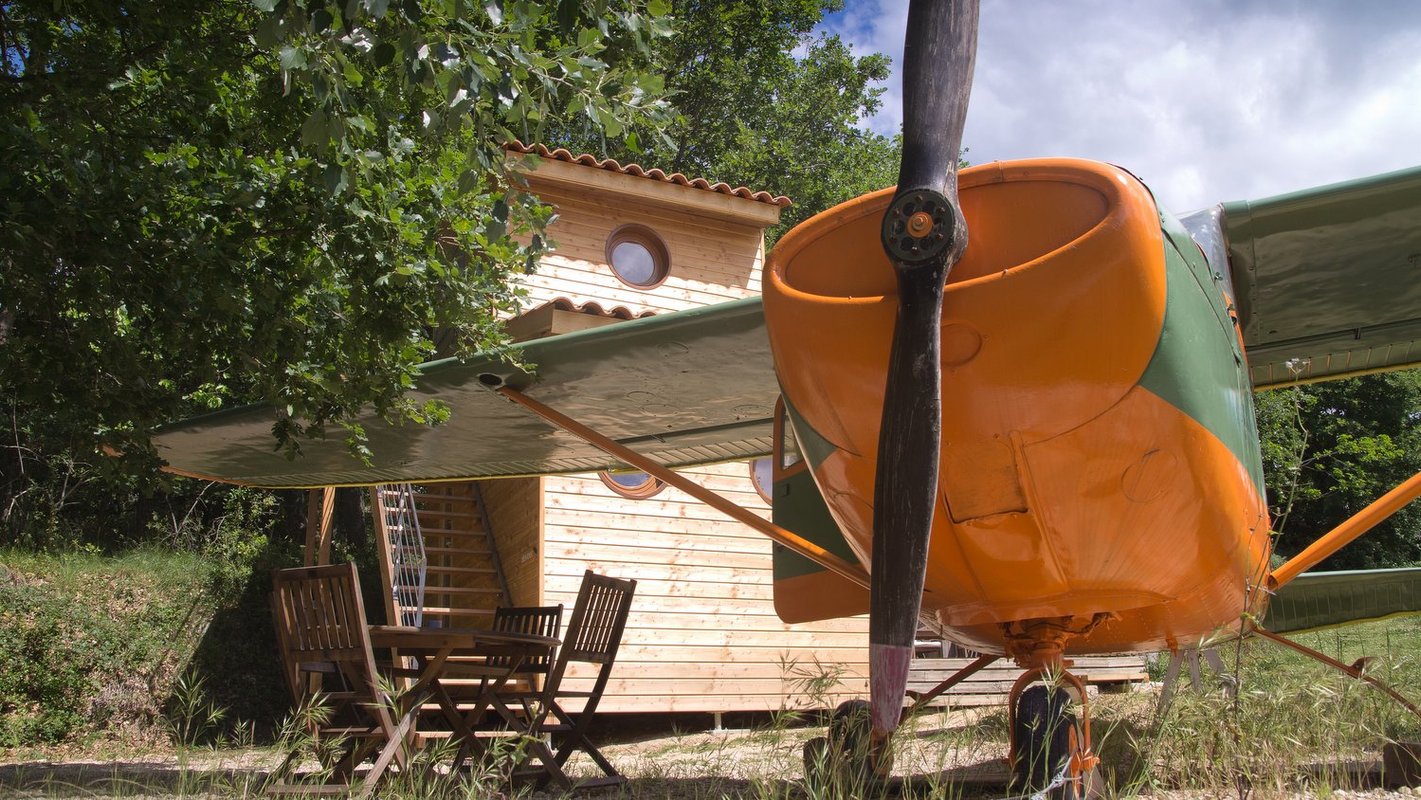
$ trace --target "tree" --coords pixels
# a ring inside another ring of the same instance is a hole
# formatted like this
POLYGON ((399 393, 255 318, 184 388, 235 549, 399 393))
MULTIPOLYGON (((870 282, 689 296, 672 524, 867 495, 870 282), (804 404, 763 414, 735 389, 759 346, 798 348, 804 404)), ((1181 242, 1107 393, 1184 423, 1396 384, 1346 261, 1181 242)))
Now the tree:
POLYGON ((838 37, 813 33, 824 14, 842 8, 842 0, 780 0, 750 4, 733 0, 677 0, 673 4, 676 34, 656 47, 654 59, 666 76, 666 89, 680 115, 667 131, 670 143, 648 135, 639 138, 646 149, 640 152, 603 141, 576 126, 552 132, 558 143, 666 169, 787 195, 795 201, 768 236, 770 241, 801 220, 836 203, 895 183, 899 156, 897 141, 860 129, 859 121, 877 110, 882 89, 875 84, 888 76, 889 59, 877 54, 856 58, 838 37))
MULTIPOLYGON (((1279 554, 1292 555, 1421 469, 1421 371, 1411 370, 1259 393, 1256 399, 1265 470, 1279 554)), ((1421 509, 1409 506, 1323 563, 1322 569, 1350 569, 1404 566, 1421 562, 1421 509)))
POLYGON ((12 0, 0 4, 0 381, 9 428, 2 513, 7 519, 45 484, 61 503, 74 482, 105 476, 133 489, 152 477, 149 432, 160 422, 240 402, 264 402, 286 411, 275 440, 295 451, 303 438, 338 429, 358 452, 363 433, 348 420, 370 403, 393 422, 438 422, 444 410, 410 403, 403 394, 432 348, 427 334, 434 326, 455 331, 462 352, 500 344, 496 314, 515 305, 509 277, 537 261, 548 212, 524 194, 503 164, 502 143, 574 117, 606 136, 656 129, 664 116, 659 79, 641 68, 654 41, 669 32, 656 1, 563 0, 555 8, 527 2, 412 0, 206 2, 202 0, 12 0), (124 454, 122 459, 101 458, 101 447, 124 454))

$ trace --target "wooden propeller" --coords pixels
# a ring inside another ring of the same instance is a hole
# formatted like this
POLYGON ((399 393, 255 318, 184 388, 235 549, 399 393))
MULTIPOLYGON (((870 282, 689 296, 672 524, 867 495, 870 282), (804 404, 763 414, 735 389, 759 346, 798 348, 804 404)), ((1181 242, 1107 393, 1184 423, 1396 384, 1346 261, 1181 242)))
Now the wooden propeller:
POLYGON ((896 273, 899 298, 880 433, 874 501, 870 620, 871 713, 874 736, 886 738, 899 724, 920 609, 929 542, 937 494, 941 428, 940 320, 946 276, 966 248, 967 230, 958 202, 956 170, 974 68, 979 0, 912 0, 908 13, 903 76, 904 132, 898 188, 882 222, 883 245, 896 273))

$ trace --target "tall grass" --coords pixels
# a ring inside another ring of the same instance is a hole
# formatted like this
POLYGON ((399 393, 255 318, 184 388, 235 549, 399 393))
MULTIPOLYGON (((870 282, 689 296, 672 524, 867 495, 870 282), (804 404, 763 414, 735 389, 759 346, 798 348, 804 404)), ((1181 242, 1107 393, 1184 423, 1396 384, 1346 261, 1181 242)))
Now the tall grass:
MULTIPOLYGON (((1421 738, 1421 722, 1376 690, 1264 640, 1225 645, 1224 662, 1239 673, 1240 694, 1234 699, 1208 671, 1202 691, 1181 686, 1168 710, 1157 714, 1155 692, 1092 697, 1096 751, 1102 758, 1099 784, 1108 798, 1177 791, 1245 800, 1363 788, 1373 779, 1358 767, 1374 765, 1385 742, 1421 738)), ((856 771, 826 762, 825 781, 803 781, 802 756, 806 741, 825 735, 824 718, 802 710, 819 702, 805 695, 786 702, 801 713, 775 715, 768 724, 749 731, 678 734, 653 741, 607 744, 603 751, 632 779, 625 789, 599 797, 692 800, 833 800, 884 796, 948 800, 1002 795, 1007 741, 1006 713, 1001 707, 922 714, 908 721, 897 743, 891 784, 872 782, 856 771), (978 773, 995 770, 996 784, 971 780, 978 773)), ((185 797, 255 798, 286 751, 301 750, 294 764, 311 773, 329 760, 313 742, 303 740, 302 717, 292 717, 276 749, 252 749, 250 737, 226 731, 215 743, 205 731, 221 713, 200 684, 185 684, 169 729, 180 754, 179 763, 156 774, 117 770, 111 775, 37 774, 30 777, 31 795, 113 797, 161 794, 185 797)), ((1421 700, 1421 624, 1414 620, 1395 620, 1298 637, 1304 643, 1348 663, 1363 655, 1376 656, 1370 671, 1421 700)), ((530 786, 508 786, 509 759, 490 759, 469 772, 450 774, 443 766, 450 757, 446 746, 426 750, 414 766, 383 781, 377 796, 416 800, 507 797, 530 792, 530 786)), ((836 675, 808 664, 787 671, 787 678, 821 700, 832 695, 836 675)), ((591 762, 577 755, 569 765, 570 774, 597 774, 591 762)))

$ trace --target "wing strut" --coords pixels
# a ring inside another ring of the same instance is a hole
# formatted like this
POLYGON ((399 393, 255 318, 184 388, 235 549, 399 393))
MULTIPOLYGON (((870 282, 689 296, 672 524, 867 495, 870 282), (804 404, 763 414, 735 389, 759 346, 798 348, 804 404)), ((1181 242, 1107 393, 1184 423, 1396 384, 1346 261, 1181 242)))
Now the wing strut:
POLYGON ((1322 653, 1263 629, 1254 627, 1253 632, 1267 639, 1282 645, 1340 671, 1354 678, 1368 683, 1384 692, 1419 718, 1421 718, 1421 710, 1390 686, 1365 672, 1364 658, 1354 665, 1347 665, 1322 653))
POLYGON ((498 393, 556 427, 648 474, 686 493, 734 519, 755 529, 775 542, 788 548, 861 587, 868 588, 870 583, 868 574, 860 565, 854 564, 786 529, 776 525, 655 461, 613 440, 510 387, 500 386, 495 389, 498 393))
POLYGON ((1335 553, 1343 547, 1385 520, 1421 495, 1421 471, 1321 537, 1299 553, 1272 571, 1268 578, 1268 590, 1274 591, 1335 553))

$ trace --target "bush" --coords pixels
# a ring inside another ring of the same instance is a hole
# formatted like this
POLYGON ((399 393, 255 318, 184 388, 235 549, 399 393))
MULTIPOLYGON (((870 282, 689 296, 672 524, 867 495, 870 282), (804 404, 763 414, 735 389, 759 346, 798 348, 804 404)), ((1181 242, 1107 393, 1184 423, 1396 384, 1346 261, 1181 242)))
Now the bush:
POLYGON ((164 718, 179 677, 198 682, 203 678, 214 701, 247 718, 277 719, 285 710, 266 600, 268 571, 290 557, 249 527, 251 508, 227 516, 232 526, 219 531, 205 556, 143 549, 112 557, 83 552, 55 556, 0 550, 0 747, 40 746, 100 736, 155 744, 171 730, 164 718))

